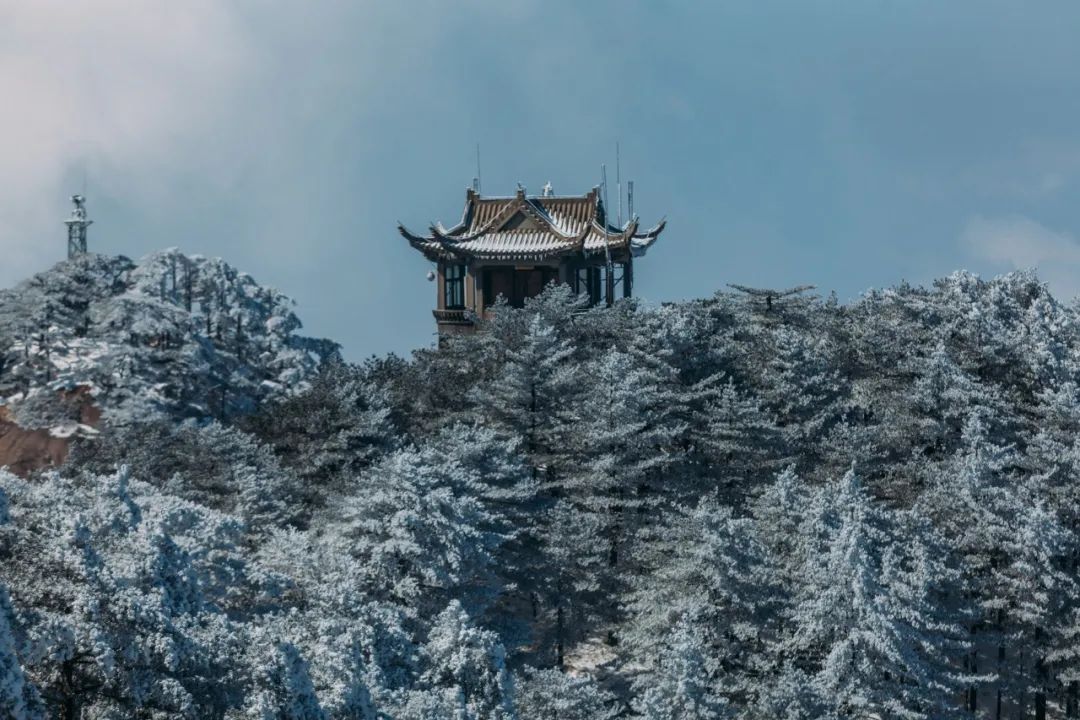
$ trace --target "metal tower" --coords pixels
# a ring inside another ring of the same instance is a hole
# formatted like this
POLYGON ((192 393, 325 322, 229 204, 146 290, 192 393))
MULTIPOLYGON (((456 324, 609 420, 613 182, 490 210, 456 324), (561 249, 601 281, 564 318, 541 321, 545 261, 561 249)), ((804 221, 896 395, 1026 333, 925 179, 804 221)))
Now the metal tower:
POLYGON ((67 250, 69 259, 77 255, 87 253, 87 228, 93 221, 88 219, 86 210, 84 206, 86 200, 84 196, 77 194, 71 197, 74 206, 71 216, 65 223, 68 229, 68 243, 67 250))

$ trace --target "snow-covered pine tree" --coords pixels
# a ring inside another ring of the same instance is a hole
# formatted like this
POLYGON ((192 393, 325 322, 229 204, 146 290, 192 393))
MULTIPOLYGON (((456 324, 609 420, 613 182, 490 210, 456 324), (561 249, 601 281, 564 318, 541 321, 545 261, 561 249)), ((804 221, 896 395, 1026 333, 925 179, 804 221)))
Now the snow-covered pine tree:
POLYGON ((895 527, 882 508, 875 506, 852 469, 834 486, 822 493, 821 508, 805 531, 822 543, 820 555, 809 556, 792 618, 796 629, 789 649, 813 675, 813 682, 838 716, 884 715, 907 718, 936 718, 946 716, 958 686, 947 663, 947 650, 961 634, 959 629, 934 621, 932 587, 941 577, 928 554, 917 552, 913 558, 894 536, 895 527))
POLYGON ((1059 689, 1054 675, 1070 680, 1075 670, 1076 653, 1075 640, 1080 627, 1076 613, 1080 600, 1080 589, 1072 574, 1062 571, 1060 562, 1076 551, 1070 546, 1075 540, 1039 502, 1028 502, 1018 507, 1014 553, 1009 560, 1010 567, 998 592, 999 598, 995 608, 1000 610, 1003 621, 1009 663, 999 668, 998 684, 1012 701, 1017 713, 1026 715, 1030 706, 1039 720, 1046 718, 1048 700, 1059 689))
POLYGON ((473 599, 495 592, 488 584, 493 577, 492 554, 504 538, 492 529, 498 524, 477 497, 466 493, 468 471, 456 460, 419 448, 407 448, 394 452, 358 478, 351 494, 341 499, 326 531, 339 551, 360 561, 371 598, 402 605, 422 617, 430 614, 432 607, 445 603, 449 598, 473 599))
POLYGON ((310 678, 308 664, 294 645, 287 642, 278 642, 266 650, 266 656, 263 666, 255 671, 255 682, 249 693, 243 717, 253 720, 327 720, 327 716, 316 694, 310 678))
POLYGON ((306 485, 336 488, 399 444, 396 430, 391 419, 390 402, 386 392, 366 377, 362 369, 334 359, 322 365, 306 390, 265 408, 244 426, 272 446, 284 465, 294 470, 306 485))
POLYGON ((459 602, 453 600, 435 619, 424 650, 427 668, 420 681, 424 686, 444 696, 456 698, 457 711, 462 720, 512 720, 515 716, 513 705, 512 684, 506 667, 505 650, 494 633, 476 627, 459 602))
POLYGON ((466 600, 466 609, 487 627, 497 630, 509 651, 531 643, 533 618, 528 610, 542 593, 547 566, 541 550, 543 539, 537 532, 542 526, 537 520, 550 508, 551 500, 539 494, 539 486, 521 457, 519 441, 485 427, 456 423, 441 429, 426 448, 439 463, 446 463, 461 468, 456 480, 459 491, 478 500, 485 510, 482 530, 500 537, 502 541, 492 551, 492 580, 466 600))
POLYGON ((636 362, 630 354, 611 348, 585 367, 583 376, 588 379, 587 387, 578 400, 579 418, 568 441, 577 460, 558 483, 558 496, 581 512, 592 514, 601 529, 601 537, 582 544, 581 552, 602 551, 595 566, 608 568, 607 577, 597 579, 607 587, 612 598, 617 597, 621 572, 635 564, 629 545, 641 524, 661 497, 657 490, 663 486, 667 474, 676 463, 674 441, 682 429, 669 411, 675 396, 669 381, 658 369, 636 362))
POLYGON ((500 349, 505 361, 491 379, 474 386, 468 393, 469 400, 488 425, 507 438, 516 439, 532 479, 548 509, 530 518, 527 533, 544 542, 544 567, 536 570, 535 581, 543 587, 531 598, 533 626, 546 647, 550 636, 557 664, 562 664, 568 642, 584 631, 592 596, 600 584, 587 568, 598 569, 595 558, 605 557, 600 524, 579 505, 558 498, 573 462, 571 435, 582 411, 576 398, 581 394, 583 375, 574 358, 574 348, 540 312, 524 314, 527 322, 516 345, 500 349))
POLYGON ((1005 688, 1014 649, 1008 641, 1009 609, 1015 606, 1016 596, 1007 590, 1012 584, 1013 559, 1025 551, 1018 546, 1016 508, 1023 502, 1016 492, 1017 478, 1015 474, 1017 459, 1014 448, 995 445, 987 437, 987 428, 978 414, 972 414, 964 425, 962 450, 941 468, 938 483, 929 487, 919 499, 914 511, 930 519, 941 536, 949 539, 961 570, 960 587, 977 612, 968 623, 973 645, 965 661, 965 672, 974 679, 967 691, 967 706, 971 712, 990 707, 995 712, 1007 698, 1005 688))
POLYGON ((844 416, 847 391, 846 384, 842 382, 832 359, 835 349, 826 338, 808 336, 793 327, 779 326, 770 333, 770 345, 765 351, 768 355, 765 366, 758 370, 762 402, 774 415, 782 436, 788 445, 800 449, 796 459, 802 471, 814 471, 821 458, 820 443, 844 416))
POLYGON ((641 688, 637 711, 644 720, 719 720, 732 716, 727 699, 717 691, 715 679, 720 663, 714 658, 704 639, 698 619, 680 618, 667 633, 653 669, 639 680, 641 688))
POLYGON ((563 669, 571 644, 582 639, 590 632, 598 630, 599 619, 595 613, 603 595, 600 580, 607 566, 600 519, 593 513, 585 512, 570 502, 560 500, 545 514, 542 551, 545 564, 541 581, 541 592, 533 608, 534 627, 541 650, 537 658, 543 662, 553 662, 558 669, 563 669))
POLYGON ((800 580, 799 574, 808 557, 816 548, 804 534, 804 526, 810 518, 813 491, 796 473, 793 466, 783 469, 750 505, 755 540, 764 548, 768 575, 779 589, 781 598, 787 597, 800 580))
POLYGON ((185 423, 178 426, 173 421, 159 420, 132 426, 109 427, 103 437, 75 444, 69 464, 94 474, 109 474, 122 464, 129 467, 133 475, 146 479, 172 494, 213 509, 238 515, 246 521, 251 532, 264 532, 271 527, 303 523, 321 500, 312 488, 301 482, 291 469, 284 468, 270 447, 259 443, 256 438, 236 428, 213 422, 202 424, 185 423))
POLYGON ((736 386, 733 378, 721 375, 704 382, 695 388, 702 396, 704 403, 692 418, 690 434, 693 444, 703 458, 703 466, 700 471, 707 478, 703 481, 715 486, 733 503, 741 503, 754 494, 755 490, 781 463, 789 451, 775 422, 752 395, 741 392, 736 386))
POLYGON ((98 406, 115 425, 140 422, 162 416, 228 419, 253 410, 260 401, 282 397, 299 390, 323 357, 334 354, 334 344, 298 336, 300 324, 287 297, 260 285, 222 261, 183 255, 174 249, 150 255, 133 264, 129 259, 87 254, 59 264, 0 294, 0 336, 11 338, 7 378, 0 378, 0 394, 14 407, 36 393, 81 387, 89 391, 98 406), (213 301, 202 303, 188 290, 186 277, 197 275, 212 289, 213 301))
POLYGON ((554 717, 560 720, 614 720, 622 715, 623 709, 614 694, 603 689, 589 675, 572 675, 554 668, 540 669, 527 667, 515 681, 515 709, 522 720, 541 720, 554 717))
POLYGON ((521 448, 535 479, 546 484, 555 483, 566 469, 566 453, 564 449, 572 423, 582 411, 575 409, 575 396, 579 390, 581 376, 577 365, 572 360, 574 349, 568 340, 561 338, 558 329, 537 314, 532 316, 519 345, 505 349, 506 359, 499 374, 488 383, 474 387, 468 397, 483 413, 489 424, 496 429, 521 440, 521 448))
POLYGON ((24 659, 26 674, 39 688, 50 715, 79 718, 79 714, 171 713, 174 717, 216 717, 223 713, 236 689, 228 680, 237 648, 234 627, 225 617, 246 589, 236 548, 240 525, 203 508, 155 492, 148 486, 130 481, 123 470, 112 477, 65 480, 53 474, 30 484, 0 476, 12 494, 12 516, 17 522, 9 556, 0 566, 0 580, 9 586, 17 602, 28 608, 21 623, 33 652, 24 659))
POLYGON ((6 588, 0 583, 0 716, 14 720, 37 720, 44 717, 43 709, 37 689, 27 680, 20 661, 14 631, 14 612, 6 588))
MULTIPOLYGON (((1052 383, 1038 395, 1038 424, 1028 435, 1022 462, 1027 479, 1026 486, 1030 497, 1043 504, 1057 519, 1058 531, 1064 533, 1065 548, 1056 563, 1057 570, 1073 579, 1080 568, 1080 442, 1076 439, 1080 432, 1080 389, 1071 379, 1058 383, 1052 383)), ((1060 608, 1065 617, 1061 630, 1063 636, 1050 651, 1050 664, 1057 679, 1064 684, 1064 698, 1059 701, 1066 709, 1066 717, 1080 716, 1080 653, 1077 649, 1076 637, 1080 629, 1080 608, 1075 599, 1065 597, 1066 607, 1060 608)), ((1067 365, 1074 368, 1075 362, 1070 360, 1067 365)))
POLYGON ((672 515, 651 548, 647 563, 650 573, 636 582, 626 604, 630 617, 625 634, 625 644, 632 661, 655 675, 672 638, 677 636, 678 623, 692 628, 702 644, 698 650, 710 667, 710 676, 719 686, 716 696, 743 704, 753 701, 757 691, 756 680, 769 665, 767 640, 776 632, 769 624, 781 608, 775 600, 781 590, 767 575, 764 548, 757 542, 752 520, 734 517, 730 508, 705 497, 695 508, 672 515))

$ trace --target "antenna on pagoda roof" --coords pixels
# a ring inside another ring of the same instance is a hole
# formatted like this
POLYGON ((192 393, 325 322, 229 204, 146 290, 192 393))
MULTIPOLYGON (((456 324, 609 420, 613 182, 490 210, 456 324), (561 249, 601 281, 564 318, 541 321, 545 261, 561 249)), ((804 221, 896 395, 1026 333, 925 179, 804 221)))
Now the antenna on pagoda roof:
POLYGON ((474 188, 477 194, 480 194, 482 186, 481 164, 480 157, 480 145, 478 141, 476 144, 476 163, 477 173, 474 179, 474 188))
POLYGON ((70 197, 74 205, 71 216, 65 222, 68 228, 68 258, 70 259, 78 255, 87 253, 87 227, 94 222, 88 218, 85 207, 86 197, 81 194, 76 194, 70 197))
POLYGON ((617 227, 621 228, 623 227, 622 210, 623 206, 622 197, 621 172, 620 159, 620 151, 619 142, 616 140, 616 173, 618 202, 617 227))
POLYGON ((606 287, 605 294, 607 306, 609 306, 613 303, 614 295, 613 272, 613 263, 610 246, 609 217, 607 214, 609 210, 606 168, 606 164, 602 164, 601 169, 603 197, 604 211, 603 226, 605 243, 604 247, 605 251, 606 273, 605 283, 606 287))

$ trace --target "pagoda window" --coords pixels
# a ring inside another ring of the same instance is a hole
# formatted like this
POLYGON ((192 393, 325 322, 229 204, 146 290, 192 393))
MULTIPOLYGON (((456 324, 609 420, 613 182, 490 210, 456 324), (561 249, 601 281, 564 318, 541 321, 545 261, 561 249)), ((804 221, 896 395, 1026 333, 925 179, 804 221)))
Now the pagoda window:
POLYGON ((485 307, 493 306, 501 295, 507 302, 511 302, 513 296, 514 282, 513 268, 505 267, 484 268, 483 274, 484 302, 485 307))
POLYGON ((545 266, 531 267, 500 267, 484 268, 482 275, 485 308, 494 304, 501 295, 510 306, 519 308, 523 307, 527 299, 540 295, 548 284, 558 280, 558 268, 545 266))
POLYGON ((446 265, 444 276, 444 293, 445 307, 448 309, 461 309, 465 307, 465 278, 466 270, 465 265, 446 265))

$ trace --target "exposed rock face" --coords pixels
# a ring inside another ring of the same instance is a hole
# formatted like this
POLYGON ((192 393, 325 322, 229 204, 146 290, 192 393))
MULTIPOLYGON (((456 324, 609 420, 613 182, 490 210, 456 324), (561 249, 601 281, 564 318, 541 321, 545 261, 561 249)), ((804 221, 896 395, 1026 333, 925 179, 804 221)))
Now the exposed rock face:
POLYGON ((10 421, 0 421, 0 464, 16 474, 24 477, 34 470, 62 465, 67 458, 71 437, 53 437, 48 430, 27 430, 10 421))
POLYGON ((101 419, 101 411, 93 403, 93 398, 89 387, 81 386, 71 390, 62 390, 57 393, 59 402, 72 408, 72 417, 78 419, 68 425, 51 428, 24 428, 15 421, 7 407, 0 407, 0 467, 7 467, 11 472, 24 477, 36 470, 59 466, 66 460, 71 442, 76 437, 93 434, 101 419))

